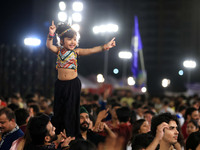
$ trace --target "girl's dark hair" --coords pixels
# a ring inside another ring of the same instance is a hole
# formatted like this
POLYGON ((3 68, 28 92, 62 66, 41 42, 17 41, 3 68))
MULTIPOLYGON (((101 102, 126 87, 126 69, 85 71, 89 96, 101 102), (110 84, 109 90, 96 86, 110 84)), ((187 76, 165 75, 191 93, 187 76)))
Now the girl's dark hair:
POLYGON ((60 23, 57 25, 57 29, 56 32, 62 41, 65 37, 72 38, 75 36, 73 35, 77 35, 77 33, 74 29, 70 28, 72 27, 68 25, 65 23, 60 23), (59 35, 65 31, 68 30, 68 31, 63 34, 61 36, 59 35))
POLYGON ((138 120, 133 123, 132 136, 137 136, 135 135, 139 134, 140 126, 141 128, 142 124, 147 120, 143 119, 139 119, 141 120, 138 120))
POLYGON ((199 126, 196 120, 190 120, 188 123, 188 124, 191 123, 198 129, 199 129, 199 126))

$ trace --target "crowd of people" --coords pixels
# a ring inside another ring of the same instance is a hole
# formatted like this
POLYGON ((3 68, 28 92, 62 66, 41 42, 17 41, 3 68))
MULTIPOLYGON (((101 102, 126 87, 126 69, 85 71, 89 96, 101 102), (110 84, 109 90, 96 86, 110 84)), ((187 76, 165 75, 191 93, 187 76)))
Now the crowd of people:
POLYGON ((172 149, 181 150, 196 150, 200 149, 200 133, 199 129, 200 121, 200 115, 199 111, 200 101, 198 94, 190 97, 181 96, 173 97, 162 96, 164 97, 150 97, 148 98, 143 95, 135 95, 131 90, 125 89, 117 91, 112 91, 108 88, 101 94, 93 94, 82 91, 80 99, 80 108, 79 112, 80 116, 79 124, 80 134, 77 136, 73 136, 67 135, 65 129, 58 134, 51 119, 54 115, 53 110, 54 100, 40 95, 40 93, 30 94, 22 98, 18 92, 7 98, 0 97, 0 132, 1 136, 0 141, 0 150, 52 150, 57 149, 68 150, 120 150, 152 150, 156 149, 165 150, 174 150, 172 149))
POLYGON ((85 49, 81 48, 77 48, 79 39, 78 34, 72 27, 64 23, 60 23, 56 26, 53 20, 47 37, 46 45, 49 50, 57 55, 56 68, 58 72, 58 77, 55 83, 54 94, 54 98, 48 99, 42 96, 38 93, 30 94, 22 98, 19 93, 15 93, 11 96, 7 98, 0 97, 0 150, 69 150, 134 150, 158 150, 172 150, 174 149, 179 150, 183 149, 190 150, 200 149, 199 131, 200 119, 199 108, 200 100, 198 95, 186 98, 182 96, 174 97, 154 97, 148 98, 143 95, 134 95, 133 91, 124 89, 117 91, 112 91, 111 88, 105 88, 103 92, 99 94, 92 94, 88 92, 84 92, 81 88, 81 83, 77 71, 78 65, 77 61, 78 57, 106 51, 116 46, 115 38, 103 45, 85 49), (55 35, 59 38, 57 47, 53 42, 55 35))

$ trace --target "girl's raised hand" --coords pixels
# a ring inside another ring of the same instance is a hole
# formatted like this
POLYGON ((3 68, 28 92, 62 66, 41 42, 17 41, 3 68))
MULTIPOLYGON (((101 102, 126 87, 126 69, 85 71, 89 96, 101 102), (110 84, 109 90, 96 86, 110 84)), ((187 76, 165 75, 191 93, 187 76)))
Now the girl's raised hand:
POLYGON ((54 20, 52 20, 52 24, 49 28, 49 32, 52 36, 54 34, 56 30, 56 26, 54 24, 54 20))
POLYGON ((115 40, 115 36, 113 39, 106 44, 104 45, 104 49, 106 50, 110 50, 109 49, 116 46, 115 40))

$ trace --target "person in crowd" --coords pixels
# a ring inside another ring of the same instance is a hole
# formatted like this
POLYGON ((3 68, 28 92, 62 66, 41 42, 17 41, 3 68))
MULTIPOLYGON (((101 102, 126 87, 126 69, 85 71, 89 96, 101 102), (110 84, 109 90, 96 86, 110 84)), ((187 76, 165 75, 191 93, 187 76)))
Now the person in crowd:
POLYGON ((111 120, 109 120, 105 122, 111 130, 118 127, 119 123, 118 116, 117 118, 116 110, 122 106, 118 103, 114 103, 112 104, 111 105, 111 109, 109 111, 111 115, 111 120))
POLYGON ((115 38, 106 44, 102 46, 97 46, 92 48, 84 49, 80 48, 76 48, 78 45, 78 33, 70 26, 64 23, 60 23, 57 27, 54 25, 54 21, 52 21, 52 25, 49 28, 49 32, 46 43, 47 48, 51 51, 57 55, 57 61, 56 68, 58 71, 58 78, 55 84, 54 116, 53 115, 52 121, 56 128, 56 133, 59 133, 65 129, 68 136, 78 136, 80 132, 79 127, 79 118, 80 120, 79 111, 80 103, 81 83, 78 77, 77 66, 78 68, 77 60, 78 56, 88 55, 99 52, 106 51, 115 46, 115 38), (55 31, 58 36, 60 40, 60 45, 62 46, 57 46, 53 45, 53 40, 55 33, 55 31))
POLYGON ((0 150, 9 150, 13 142, 14 141, 19 138, 23 136, 24 134, 21 129, 20 129, 16 123, 15 116, 14 112, 9 108, 5 107, 1 109, 0 110, 0 131, 2 135, 0 142, 0 150))
POLYGON ((65 134, 61 132, 61 137, 58 139, 58 137, 55 132, 55 128, 50 121, 50 117, 44 114, 41 114, 41 115, 33 117, 29 120, 26 133, 24 146, 23 150, 56 150, 56 144, 53 142, 59 143, 62 150, 66 150, 69 149, 70 145, 69 145, 71 141, 75 139, 74 137, 66 137, 66 135, 65 134))
POLYGON ((176 115, 180 123, 181 128, 182 127, 185 121, 185 119, 184 118, 187 107, 184 105, 180 105, 178 108, 176 115))
POLYGON ((149 110, 148 110, 144 112, 144 118, 147 122, 148 121, 150 127, 151 129, 151 122, 152 118, 156 115, 155 114, 153 111, 149 110))
POLYGON ((105 137, 100 135, 95 132, 94 132, 95 131, 100 132, 104 130, 107 132, 108 136, 115 137, 115 135, 109 128, 105 123, 101 122, 95 123, 95 127, 94 131, 93 132, 91 129, 89 129, 90 120, 89 118, 89 114, 87 110, 82 106, 80 108, 80 128, 81 134, 79 135, 79 139, 89 140, 90 141, 96 145, 97 146, 100 142, 104 142, 105 141, 105 137))
POLYGON ((186 142, 186 150, 200 150, 200 132, 198 131, 196 132, 194 132, 190 134, 186 142))
POLYGON ((145 119, 141 119, 134 122, 136 123, 133 123, 132 134, 133 139, 136 135, 144 133, 148 133, 150 131, 150 127, 148 121, 145 120, 145 119))
POLYGON ((134 137, 131 143, 132 150, 143 150, 145 149, 150 145, 154 138, 153 135, 152 135, 148 133, 141 133, 143 134, 139 134, 134 137))
POLYGON ((143 107, 142 103, 136 103, 135 109, 136 113, 136 120, 143 119, 144 118, 143 109, 142 105, 143 107))
POLYGON ((163 104, 163 105, 160 111, 158 112, 160 113, 164 113, 168 112, 173 114, 174 113, 173 108, 172 110, 169 106, 169 99, 166 98, 162 101, 164 101, 163 104))
POLYGON ((28 121, 30 117, 29 118, 29 114, 27 110, 23 108, 21 108, 15 111, 16 121, 16 122, 20 129, 25 133, 26 128, 28 121))
POLYGON ((179 143, 178 144, 179 132, 179 122, 176 116, 169 113, 163 113, 157 116, 153 117, 151 125, 151 131, 153 136, 155 137, 152 144, 151 143, 150 147, 153 146, 155 147, 151 149, 155 149, 159 143, 160 149, 161 150, 168 150, 171 148, 181 149, 181 147, 179 143), (160 135, 156 136, 158 132, 159 134, 160 135))
POLYGON ((192 133, 198 131, 199 131, 199 126, 197 122, 195 121, 197 120, 190 120, 187 124, 186 132, 188 136, 192 133))
POLYGON ((131 124, 129 121, 130 121, 130 114, 131 112, 129 108, 127 107, 120 107, 122 108, 118 108, 116 111, 116 112, 119 122, 118 128, 115 128, 117 129, 112 131, 116 132, 119 137, 123 137, 124 139, 124 149, 126 149, 126 147, 131 138, 132 125, 131 124))
POLYGON ((196 108, 192 107, 190 107, 186 109, 185 116, 185 121, 182 127, 181 128, 182 133, 184 137, 184 139, 187 139, 188 136, 186 132, 187 124, 191 119, 196 120, 198 123, 199 121, 199 112, 196 108))
POLYGON ((30 118, 31 117, 33 117, 37 115, 40 111, 39 105, 37 104, 31 104, 30 106, 29 104, 28 110, 30 118))

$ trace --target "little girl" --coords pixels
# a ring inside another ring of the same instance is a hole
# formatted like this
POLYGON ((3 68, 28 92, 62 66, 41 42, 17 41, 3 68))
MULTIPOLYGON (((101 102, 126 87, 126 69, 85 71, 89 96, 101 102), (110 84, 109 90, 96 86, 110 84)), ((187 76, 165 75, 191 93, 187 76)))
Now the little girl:
POLYGON ((77 56, 87 55, 99 52, 108 50, 115 46, 115 37, 111 41, 104 45, 86 49, 79 48, 75 49, 78 43, 77 36, 77 32, 68 25, 64 23, 58 25, 57 30, 53 20, 52 24, 49 28, 49 32, 46 44, 47 48, 57 55, 57 61, 56 68, 58 72, 58 78, 55 83, 54 104, 54 115, 52 119, 52 122, 56 128, 56 134, 58 134, 65 129, 67 136, 76 137, 81 133, 79 129, 80 125, 80 115, 79 113, 80 101, 81 83, 78 77, 77 68, 77 56), (57 46, 53 45, 53 40, 55 33, 55 31, 60 39, 60 45, 62 46, 57 46))

